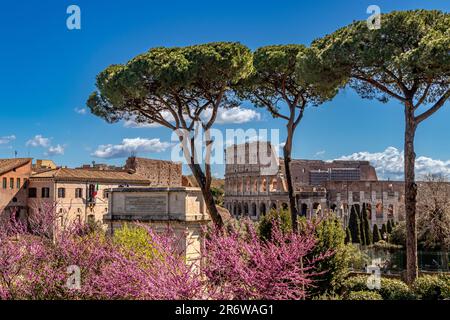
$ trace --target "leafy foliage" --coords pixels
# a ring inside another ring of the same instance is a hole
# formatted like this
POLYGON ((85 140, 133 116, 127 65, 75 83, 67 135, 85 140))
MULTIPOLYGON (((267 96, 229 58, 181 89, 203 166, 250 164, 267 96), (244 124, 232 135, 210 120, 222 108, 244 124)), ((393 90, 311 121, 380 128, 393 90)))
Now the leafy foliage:
POLYGON ((271 209, 268 214, 260 216, 258 227, 258 233, 261 239, 269 240, 271 239, 272 231, 274 224, 277 224, 281 231, 285 233, 291 231, 292 225, 291 216, 289 210, 285 209, 278 210, 276 209, 271 209))
POLYGON ((418 297, 423 300, 433 300, 450 299, 450 276, 446 275, 436 276, 425 275, 418 278, 413 284, 413 288, 418 297))
POLYGON ((348 226, 351 232, 351 236, 353 244, 354 243, 361 243, 361 235, 360 218, 359 220, 358 214, 355 208, 355 206, 352 206, 349 220, 349 224, 348 226))
POLYGON ((378 293, 373 291, 351 291, 347 297, 347 300, 383 300, 382 296, 378 293))
POLYGON ((313 225, 307 233, 301 235, 291 232, 283 232, 276 222, 272 225, 271 241, 261 240, 250 221, 246 227, 246 232, 242 233, 238 230, 217 230, 211 233, 206 239, 205 247, 204 266, 203 272, 207 280, 208 291, 213 292, 214 297, 220 299, 241 299, 245 300, 264 299, 305 299, 308 292, 314 284, 314 280, 317 275, 316 264, 327 257, 332 253, 328 252, 309 258, 315 247, 316 243, 313 225))

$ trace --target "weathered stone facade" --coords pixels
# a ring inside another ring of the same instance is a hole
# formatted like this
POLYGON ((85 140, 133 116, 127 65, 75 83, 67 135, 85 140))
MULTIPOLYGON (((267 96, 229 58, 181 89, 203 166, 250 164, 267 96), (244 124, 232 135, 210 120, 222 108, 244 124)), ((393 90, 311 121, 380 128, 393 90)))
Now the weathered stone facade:
POLYGON ((170 161, 151 159, 132 157, 127 159, 125 167, 126 170, 132 170, 133 172, 145 177, 151 182, 151 186, 178 187, 182 186, 182 168, 181 164, 170 161))
MULTIPOLYGON (((389 219, 404 220, 404 182, 384 181, 379 181, 374 168, 366 161, 338 161, 328 162, 317 160, 301 160, 293 159, 291 163, 292 177, 300 215, 310 217, 332 211, 341 218, 346 225, 352 205, 362 206, 364 203, 371 213, 369 217, 371 223, 380 225, 389 219)), ((264 148, 271 150, 273 164, 269 167, 276 170, 267 170, 267 165, 263 166, 253 159, 259 159, 259 148, 251 144, 245 144, 228 148, 225 152, 233 154, 233 158, 228 156, 225 173, 225 207, 235 216, 248 216, 255 219, 272 209, 287 208, 289 202, 285 177, 283 159, 278 158, 270 146, 264 148)))
POLYGON ((154 231, 161 232, 171 231, 175 234, 180 251, 184 256, 187 262, 198 262, 199 254, 202 247, 201 240, 202 227, 210 221, 200 188, 186 187, 158 188, 154 187, 151 188, 115 188, 111 189, 109 199, 109 210, 104 219, 108 226, 108 230, 112 233, 126 223, 138 222, 150 225, 154 231))

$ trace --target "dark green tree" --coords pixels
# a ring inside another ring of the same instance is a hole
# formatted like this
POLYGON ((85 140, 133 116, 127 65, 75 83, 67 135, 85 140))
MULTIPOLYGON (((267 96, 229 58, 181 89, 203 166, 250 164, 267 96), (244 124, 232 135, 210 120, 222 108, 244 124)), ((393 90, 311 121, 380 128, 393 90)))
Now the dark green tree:
POLYGON ((347 226, 346 231, 345 240, 345 244, 348 244, 352 242, 351 232, 349 228, 347 226))
POLYGON ((290 165, 294 134, 304 115, 305 109, 310 106, 317 106, 335 96, 338 89, 320 84, 313 85, 305 81, 301 70, 297 68, 297 56, 306 54, 309 49, 302 45, 272 45, 257 49, 253 59, 254 71, 251 76, 240 82, 241 86, 237 92, 242 99, 247 99, 257 106, 265 108, 271 113, 273 117, 283 119, 286 124, 287 137, 283 147, 284 167, 287 185, 292 224, 294 232, 298 229, 297 216, 299 211, 295 198, 290 165))
POLYGON ((331 256, 318 262, 315 271, 321 274, 316 277, 315 287, 310 294, 314 295, 319 295, 328 292, 336 292, 342 284, 348 275, 350 260, 350 256, 348 248, 345 244, 345 232, 340 221, 337 218, 329 217, 321 221, 315 230, 316 240, 317 241, 312 256, 318 256, 327 252, 334 252, 331 256))
POLYGON ((382 240, 380 232, 377 225, 375 224, 374 223, 373 230, 373 243, 376 243, 380 241, 381 240, 382 240))
POLYGON ((387 233, 390 234, 392 233, 392 230, 393 228, 391 220, 388 220, 387 225, 387 233))
POLYGON ((371 99, 375 98, 384 103, 393 98, 403 104, 405 129, 404 136, 405 203, 407 238, 407 282, 411 285, 418 275, 417 258, 416 209, 417 189, 414 166, 416 157, 414 145, 416 130, 421 123, 434 114, 448 101, 450 94, 450 13, 439 11, 415 10, 413 11, 395 11, 381 16, 381 25, 379 29, 369 28, 366 21, 357 21, 315 41, 312 46, 319 52, 311 55, 311 59, 303 59, 301 67, 311 71, 303 73, 310 76, 306 81, 313 81, 331 83, 342 85, 349 83, 361 97, 371 99))
POLYGON ((383 223, 381 229, 381 236, 384 241, 385 237, 387 238, 388 233, 387 232, 387 228, 385 223, 383 223))
POLYGON ((352 243, 361 243, 360 223, 360 221, 358 215, 354 206, 352 206, 349 221, 348 228, 350 229, 351 235, 352 243))
POLYGON ((292 229, 292 225, 291 216, 289 210, 285 209, 277 210, 279 209, 272 209, 268 214, 260 216, 257 230, 261 239, 266 240, 270 240, 272 235, 272 230, 274 222, 278 224, 283 232, 290 232, 292 229))
POLYGON ((210 159, 213 143, 209 130, 215 122, 219 108, 232 108, 240 103, 234 99, 233 86, 252 72, 252 55, 249 49, 241 44, 224 42, 174 48, 155 48, 134 58, 124 65, 112 65, 98 74, 96 84, 98 90, 89 97, 87 104, 92 113, 111 123, 124 119, 133 120, 139 123, 157 123, 177 133, 186 160, 203 194, 209 214, 216 225, 222 226, 223 222, 217 210, 211 190, 211 168, 210 159), (196 139, 201 128, 205 133, 205 159, 198 159, 197 155, 201 154, 196 146, 196 139))
POLYGON ((372 233, 370 229, 370 224, 368 218, 367 209, 364 214, 363 212, 363 220, 365 236, 365 244, 367 245, 371 245, 373 242, 373 237, 372 233))
POLYGON ((358 205, 354 205, 357 213, 360 224, 359 223, 360 229, 361 241, 361 245, 367 245, 367 241, 366 236, 364 222, 363 213, 360 206, 358 205))

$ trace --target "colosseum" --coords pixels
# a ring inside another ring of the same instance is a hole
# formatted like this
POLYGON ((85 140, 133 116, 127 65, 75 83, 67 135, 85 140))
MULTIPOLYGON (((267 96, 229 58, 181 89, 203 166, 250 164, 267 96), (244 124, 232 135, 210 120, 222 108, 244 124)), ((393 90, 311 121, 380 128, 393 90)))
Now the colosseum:
MULTIPOLYGON (((365 205, 370 213, 368 217, 371 224, 381 225, 391 219, 398 221, 404 219, 404 184, 400 181, 379 181, 374 167, 367 161, 336 161, 328 162, 317 160, 307 160, 293 159, 291 163, 292 178, 294 185, 295 195, 299 210, 299 214, 308 218, 328 212, 333 212, 347 224, 351 207, 365 205)), ((269 143, 255 142, 232 146, 226 149, 225 190, 224 206, 236 217, 247 216, 255 220, 272 209, 288 208, 288 194, 284 171, 283 159, 278 157, 273 147, 269 143)))

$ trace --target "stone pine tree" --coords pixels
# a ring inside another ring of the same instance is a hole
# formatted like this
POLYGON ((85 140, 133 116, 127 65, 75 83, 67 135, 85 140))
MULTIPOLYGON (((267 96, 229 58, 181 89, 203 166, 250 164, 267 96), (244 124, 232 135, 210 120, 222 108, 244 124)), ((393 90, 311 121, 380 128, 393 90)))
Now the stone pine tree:
POLYGON ((373 243, 377 243, 378 242, 382 239, 381 236, 380 232, 377 225, 375 224, 374 223, 373 230, 373 243))
POLYGON ((249 75, 252 69, 252 55, 249 49, 242 44, 224 42, 174 48, 154 48, 143 54, 137 56, 124 65, 112 65, 98 74, 96 83, 97 89, 89 98, 87 104, 92 113, 112 123, 124 119, 146 124, 153 123, 161 125, 176 133, 181 144, 184 156, 203 194, 209 214, 216 225, 222 226, 223 222, 217 210, 211 190, 211 173, 210 158, 213 142, 207 134, 215 121, 219 108, 230 108, 237 105, 232 88, 236 83, 249 75), (204 167, 202 167, 196 142, 201 128, 205 133, 205 154, 204 167))
POLYGON ((356 210, 354 206, 352 206, 350 215, 348 228, 350 229, 352 243, 361 243, 360 222, 357 211, 356 210))
POLYGON ((366 21, 355 22, 315 41, 312 46, 319 52, 312 55, 306 66, 316 72, 307 81, 313 81, 342 84, 349 83, 361 97, 369 99, 375 98, 383 102, 394 99, 403 105, 404 121, 404 156, 405 190, 407 271, 407 281, 410 285, 418 276, 416 217, 416 207, 417 187, 415 179, 415 151, 414 144, 416 132, 419 125, 443 107, 450 97, 450 13, 438 11, 416 10, 414 11, 396 11, 381 15, 381 24, 379 29, 369 28, 366 21))
POLYGON ((337 92, 336 87, 320 84, 313 85, 305 81, 301 70, 297 68, 298 58, 304 56, 309 49, 302 45, 272 45, 257 49, 254 53, 253 59, 254 71, 251 76, 241 81, 241 85, 237 93, 243 99, 249 100, 258 107, 266 108, 274 117, 285 120, 287 137, 283 147, 284 167, 287 185, 293 230, 297 231, 297 215, 299 211, 295 198, 290 166, 294 135, 296 130, 303 118, 306 108, 319 105, 335 96, 337 92))

